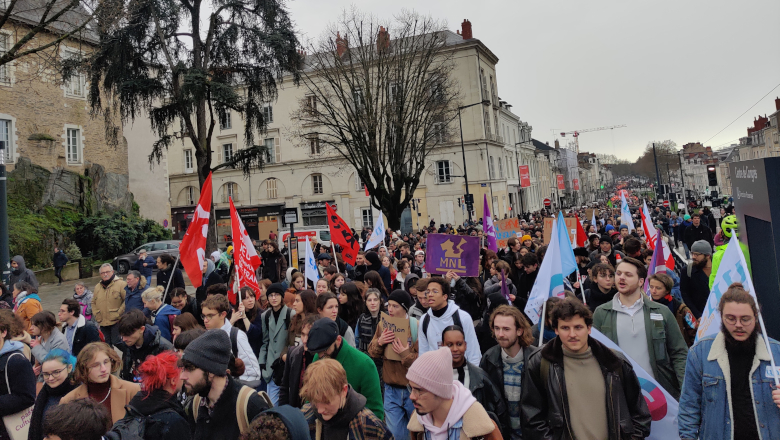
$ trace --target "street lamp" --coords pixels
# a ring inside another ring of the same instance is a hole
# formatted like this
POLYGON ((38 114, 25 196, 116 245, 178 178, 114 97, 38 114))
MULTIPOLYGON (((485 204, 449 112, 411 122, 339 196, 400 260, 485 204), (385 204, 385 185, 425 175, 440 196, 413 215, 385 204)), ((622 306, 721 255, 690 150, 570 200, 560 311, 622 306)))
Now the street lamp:
POLYGON ((468 205, 468 201, 471 201, 471 208, 473 208, 473 200, 470 195, 469 188, 467 173, 465 151, 462 128, 461 114, 461 110, 474 106, 482 104, 483 105, 489 105, 491 101, 487 100, 483 100, 483 101, 472 104, 466 106, 462 106, 458 107, 458 114, 461 144, 463 164, 464 176, 466 193, 465 196, 467 203, 468 218, 470 223, 472 220, 472 212, 468 205))

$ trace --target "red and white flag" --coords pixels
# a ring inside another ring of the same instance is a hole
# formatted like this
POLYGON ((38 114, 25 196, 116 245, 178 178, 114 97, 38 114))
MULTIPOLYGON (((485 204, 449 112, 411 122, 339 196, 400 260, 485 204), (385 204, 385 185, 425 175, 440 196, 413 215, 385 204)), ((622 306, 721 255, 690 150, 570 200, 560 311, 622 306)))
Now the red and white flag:
POLYGON ((256 271, 261 263, 261 259, 257 253, 245 228, 241 219, 238 214, 231 196, 230 201, 230 208, 232 232, 234 251, 233 257, 234 261, 235 278, 233 284, 235 289, 230 289, 228 293, 228 298, 232 303, 236 304, 236 292, 242 287, 250 287, 257 294, 259 290, 258 282, 256 276, 256 271))
POLYGON ((180 260, 193 286, 198 289, 202 284, 202 267, 206 257, 205 252, 212 198, 212 176, 210 172, 201 189, 200 197, 187 231, 180 245, 180 260))
MULTIPOLYGON (((646 238, 646 242, 649 248, 655 251, 658 242, 662 243, 663 253, 662 261, 667 268, 674 270, 675 266, 673 255, 671 250, 662 234, 659 241, 658 238, 659 233, 653 225, 651 219, 649 211, 645 201, 641 213, 642 225, 646 238)), ((653 258, 655 259, 655 254, 653 258)))

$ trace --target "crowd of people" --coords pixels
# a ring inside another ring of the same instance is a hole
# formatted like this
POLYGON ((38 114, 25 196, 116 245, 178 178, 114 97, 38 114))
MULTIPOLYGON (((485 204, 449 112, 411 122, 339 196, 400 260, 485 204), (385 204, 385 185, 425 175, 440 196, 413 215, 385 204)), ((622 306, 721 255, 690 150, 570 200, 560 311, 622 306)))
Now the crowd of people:
MULTIPOLYGON (((648 274, 652 254, 639 222, 633 231, 602 204, 584 224, 589 244, 574 250, 578 269, 567 278, 565 297, 548 298, 542 325, 532 325, 524 310, 546 255, 543 211, 518 220, 522 231, 496 252, 482 246, 479 277, 462 277, 453 271, 434 275, 425 266, 426 240, 431 233, 483 236, 482 224, 430 226, 411 235, 388 230, 383 244, 358 254, 355 265, 345 264, 336 249, 312 242, 320 279, 312 284, 289 263, 284 248, 271 238, 257 245, 263 262, 257 271, 259 289, 233 289, 232 249, 214 252, 203 264, 201 285, 191 295, 170 254, 153 259, 144 252, 123 280, 109 263, 100 268, 100 281, 93 287, 79 283, 55 313, 41 308, 37 281, 20 256, 14 256, 10 286, 0 285, 0 388, 0 416, 11 417, 31 408, 29 439, 89 440, 126 438, 282 440, 358 439, 567 439, 590 440, 644 438, 650 435, 652 417, 638 376, 626 354, 679 402, 679 436, 685 439, 780 439, 780 394, 771 377, 770 352, 778 359, 780 345, 772 339, 768 348, 759 336, 757 303, 741 284, 731 285, 717 306, 723 325, 717 336, 694 341, 720 253, 739 230, 732 212, 722 212, 720 225, 712 225, 710 211, 681 216, 655 208, 651 220, 672 244, 682 240, 691 260, 683 269, 648 274), (595 328, 621 348, 614 351, 589 335, 595 328)), ((0 425, 0 439, 17 438, 0 425)), ((365 243, 371 229, 354 233, 365 243)), ((567 213, 586 219, 584 209, 567 213)))

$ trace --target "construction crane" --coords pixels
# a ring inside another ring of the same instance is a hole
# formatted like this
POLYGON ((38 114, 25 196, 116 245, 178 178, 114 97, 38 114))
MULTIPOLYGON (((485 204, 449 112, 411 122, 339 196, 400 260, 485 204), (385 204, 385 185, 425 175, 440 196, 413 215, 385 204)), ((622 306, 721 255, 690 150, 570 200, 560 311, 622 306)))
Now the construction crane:
POLYGON ((610 126, 604 127, 600 127, 587 129, 577 130, 565 132, 560 132, 561 137, 566 137, 566 135, 571 135, 575 138, 575 143, 576 153, 579 154, 579 150, 578 139, 581 133, 593 132, 598 131, 609 130, 627 127, 623 124, 621 125, 610 126))

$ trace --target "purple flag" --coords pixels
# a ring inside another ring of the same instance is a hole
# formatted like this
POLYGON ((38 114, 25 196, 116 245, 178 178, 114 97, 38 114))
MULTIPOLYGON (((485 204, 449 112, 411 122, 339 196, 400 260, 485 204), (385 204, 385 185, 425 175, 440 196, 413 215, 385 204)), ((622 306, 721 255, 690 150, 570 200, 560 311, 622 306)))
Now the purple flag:
POLYGON ((653 253, 645 281, 644 288, 645 293, 650 296, 649 276, 657 273, 666 273, 666 267, 663 258, 664 250, 662 233, 658 232, 656 236, 657 241, 653 253))
POLYGON ((487 244, 488 249, 496 252, 498 251, 496 239, 496 232, 494 226, 493 221, 488 202, 487 195, 486 193, 484 196, 484 211, 483 228, 483 232, 486 238, 487 244))
POLYGON ((502 294, 511 305, 512 303, 512 299, 511 301, 509 289, 507 284, 506 273, 504 269, 502 269, 501 272, 501 292, 502 294))

